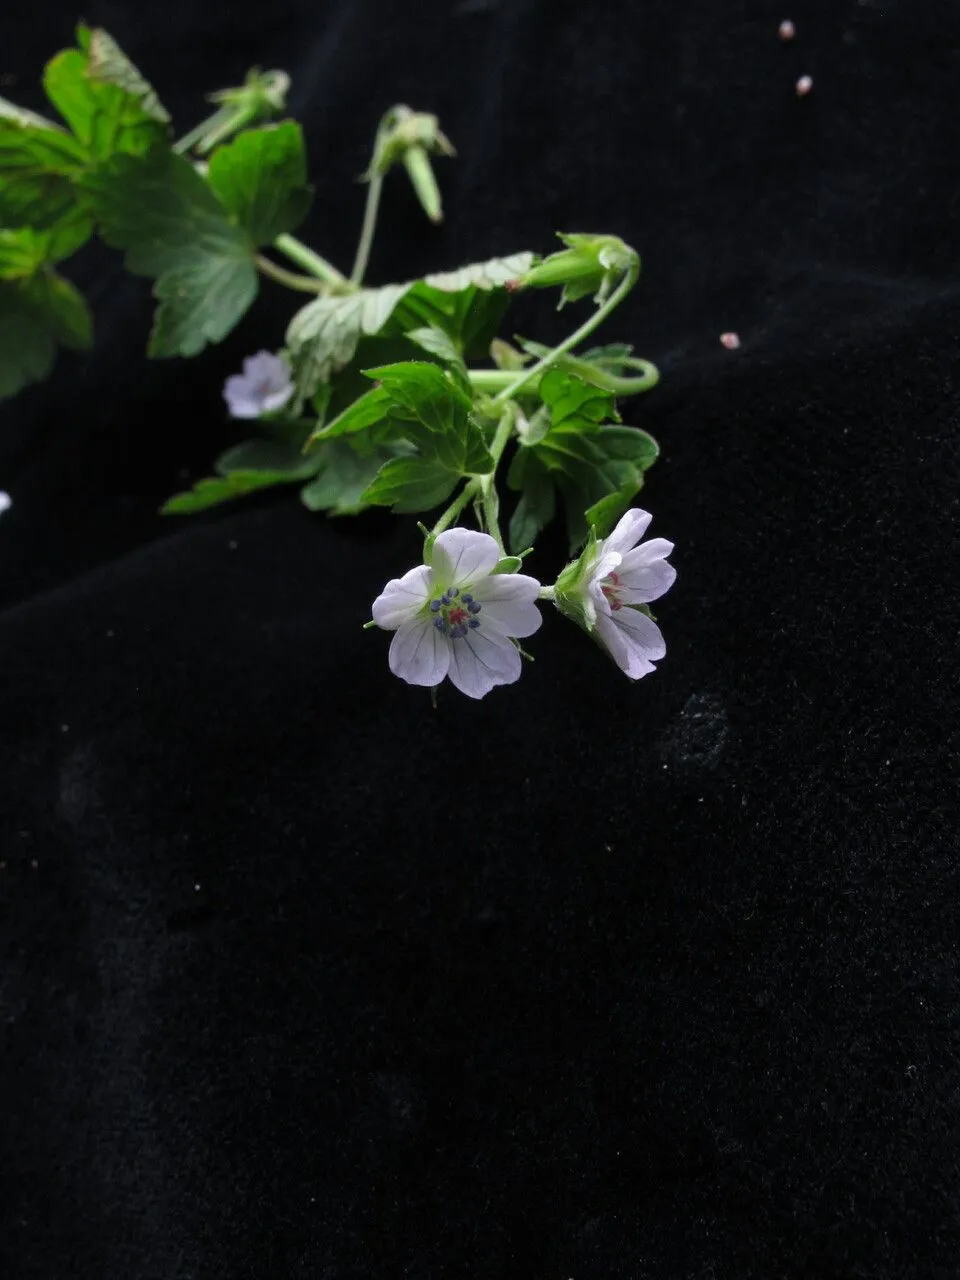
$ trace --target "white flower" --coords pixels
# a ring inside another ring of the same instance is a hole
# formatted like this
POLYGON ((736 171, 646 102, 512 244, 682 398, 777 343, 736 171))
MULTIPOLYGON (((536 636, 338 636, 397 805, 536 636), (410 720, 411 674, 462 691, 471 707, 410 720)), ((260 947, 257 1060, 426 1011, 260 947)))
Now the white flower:
POLYGON ((287 403, 294 391, 289 366, 281 357, 264 350, 244 360, 242 374, 233 375, 225 380, 223 395, 232 417, 239 419, 256 419, 266 412, 277 410, 287 403))
POLYGON ((12 505, 12 500, 7 492, 0 490, 0 514, 8 510, 12 505))
POLYGON ((583 555, 557 580, 557 606, 593 634, 629 678, 638 679, 654 670, 654 662, 665 655, 666 647, 659 626, 638 606, 654 601, 666 593, 676 579, 676 571, 666 560, 674 545, 662 538, 639 543, 653 516, 639 509, 631 509, 624 515, 608 538, 587 547, 583 555))
POLYGON ((456 527, 440 534, 433 545, 429 565, 422 565, 389 582, 372 606, 373 619, 382 629, 396 631, 389 650, 390 671, 412 685, 437 686, 447 676, 459 690, 471 698, 481 698, 495 686, 514 683, 521 675, 521 656, 511 637, 526 637, 537 631, 543 620, 535 604, 541 584, 529 575, 494 572, 501 555, 493 536, 456 527))

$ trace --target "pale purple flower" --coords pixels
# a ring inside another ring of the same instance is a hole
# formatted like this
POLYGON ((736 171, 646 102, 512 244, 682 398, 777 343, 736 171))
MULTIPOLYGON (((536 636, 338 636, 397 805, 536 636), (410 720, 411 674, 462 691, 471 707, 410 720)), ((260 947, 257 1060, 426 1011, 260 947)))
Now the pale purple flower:
POLYGON ((389 651, 390 670, 411 685, 438 686, 446 676, 462 693, 479 699, 496 686, 514 683, 521 675, 521 655, 513 640, 534 634, 543 620, 535 604, 541 584, 531 576, 494 572, 502 554, 493 536, 456 527, 438 535, 427 563, 388 583, 372 607, 373 619, 381 628, 395 632, 389 651))
POLYGON ((255 419, 267 412, 274 411, 284 406, 293 394, 293 384, 289 367, 283 358, 263 350, 244 360, 242 374, 233 375, 226 380, 222 391, 232 417, 239 419, 255 419))
POLYGON ((12 500, 6 491, 0 491, 0 514, 8 510, 12 505, 12 500))
POLYGON ((673 544, 661 538, 640 542, 653 516, 641 509, 630 509, 621 519, 609 537, 588 548, 579 562, 557 581, 557 602, 560 608, 591 632, 630 679, 638 679, 654 670, 654 662, 665 655, 666 646, 660 629, 647 612, 637 607, 656 600, 667 592, 675 580, 677 571, 665 559, 673 551, 673 544))

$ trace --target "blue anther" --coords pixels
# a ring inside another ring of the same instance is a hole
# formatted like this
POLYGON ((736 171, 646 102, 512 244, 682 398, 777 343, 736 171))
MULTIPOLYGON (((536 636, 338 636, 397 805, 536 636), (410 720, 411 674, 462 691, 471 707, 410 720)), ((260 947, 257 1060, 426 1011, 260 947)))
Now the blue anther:
POLYGON ((471 614, 478 614, 481 610, 481 604, 471 601, 468 605, 468 612, 471 614))
POLYGON ((463 603, 469 606, 473 601, 472 595, 468 594, 463 594, 461 598, 462 602, 463 603))
POLYGON ((469 628, 474 629, 479 628, 480 624, 479 620, 475 618, 471 618, 469 621, 469 628))
POLYGON ((430 608, 431 612, 435 613, 439 611, 443 606, 441 600, 436 599, 430 602, 430 608))
POLYGON ((451 599, 455 598, 459 594, 459 590, 456 586, 452 586, 447 589, 447 593, 451 599))
POLYGON ((445 629, 445 625, 444 620, 440 617, 434 618, 434 627, 442 633, 445 629))

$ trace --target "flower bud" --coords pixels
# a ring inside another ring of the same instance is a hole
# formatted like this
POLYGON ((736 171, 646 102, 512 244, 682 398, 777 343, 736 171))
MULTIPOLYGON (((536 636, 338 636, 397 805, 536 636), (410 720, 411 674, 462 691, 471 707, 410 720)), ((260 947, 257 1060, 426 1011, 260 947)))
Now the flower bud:
POLYGON ((520 287, 544 287, 563 286, 560 306, 592 293, 598 306, 605 301, 615 284, 632 268, 639 268, 639 255, 618 236, 573 233, 569 234, 558 233, 566 248, 551 255, 533 267, 519 281, 520 287))
POLYGON ((365 177, 367 181, 385 175, 394 164, 403 162, 422 207, 432 222, 439 223, 443 217, 440 193, 429 157, 431 153, 452 156, 456 154, 454 147, 440 129, 437 116, 427 113, 415 112, 406 105, 399 104, 388 111, 382 119, 377 133, 372 160, 365 177))

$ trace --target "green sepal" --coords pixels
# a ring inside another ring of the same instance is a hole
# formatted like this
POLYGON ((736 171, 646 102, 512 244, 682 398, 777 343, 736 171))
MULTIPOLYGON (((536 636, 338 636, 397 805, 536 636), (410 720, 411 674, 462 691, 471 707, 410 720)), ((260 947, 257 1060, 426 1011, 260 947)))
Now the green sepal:
POLYGON ((557 233, 566 248, 549 256, 533 267, 519 281, 520 287, 563 287, 560 306, 593 293, 597 306, 605 301, 617 281, 631 269, 639 270, 640 260, 636 252, 617 236, 576 233, 557 233))
POLYGON ((522 567, 522 557, 518 555, 514 555, 501 558, 493 570, 491 575, 510 574, 518 572, 522 567))
POLYGON ((584 548, 578 557, 567 565, 558 577, 554 587, 555 603, 560 611, 588 633, 592 632, 596 623, 596 609, 586 585, 596 558, 597 537, 595 529, 591 527, 584 548))

